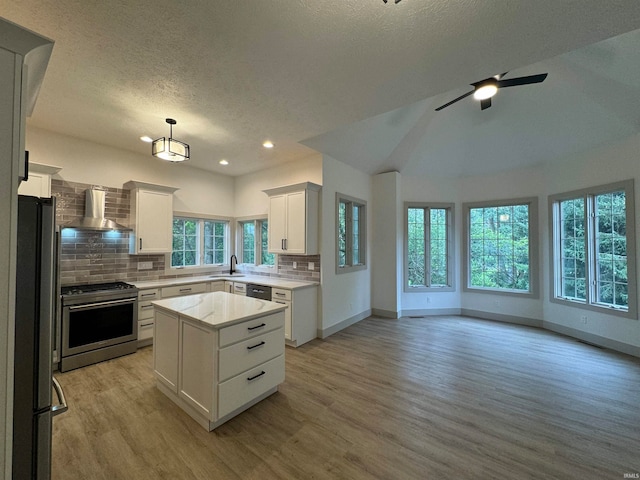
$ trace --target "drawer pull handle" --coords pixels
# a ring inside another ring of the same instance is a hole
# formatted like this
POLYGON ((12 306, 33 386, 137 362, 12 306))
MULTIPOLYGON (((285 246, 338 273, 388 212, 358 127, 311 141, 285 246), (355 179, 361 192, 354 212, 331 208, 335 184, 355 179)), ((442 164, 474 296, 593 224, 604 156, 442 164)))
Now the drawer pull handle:
POLYGON ((283 293, 276 292, 275 294, 279 296, 285 296, 285 294, 283 293))
POLYGON ((144 309, 152 308, 155 306, 151 305, 143 305, 139 308, 144 309))
POLYGON ((267 325, 264 323, 261 324, 253 327, 248 327, 246 328, 250 331, 261 328, 267 325))
POLYGON ((154 296, 156 296, 156 293, 144 293, 146 294, 141 294, 141 297, 154 296))
POLYGON ((247 346, 247 349, 250 350, 254 349, 255 348, 259 347, 266 344, 264 343, 266 342, 262 341, 261 342, 255 345, 251 346, 247 346))
POLYGON ((148 324, 143 324, 139 325, 142 327, 140 328, 151 327, 155 324, 151 323, 146 323, 148 324))
POLYGON ((260 373, 252 377, 248 377, 247 380, 250 381, 254 380, 263 375, 267 372, 263 371, 261 371, 260 373))
POLYGON ((181 289, 178 291, 183 292, 188 292, 192 290, 192 288, 183 288, 185 289, 181 289))

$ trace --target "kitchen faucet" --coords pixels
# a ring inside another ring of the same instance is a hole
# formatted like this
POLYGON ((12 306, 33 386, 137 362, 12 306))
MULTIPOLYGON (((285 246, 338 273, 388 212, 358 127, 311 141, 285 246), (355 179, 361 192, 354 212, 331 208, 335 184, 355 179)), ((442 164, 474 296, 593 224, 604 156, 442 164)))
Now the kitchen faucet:
POLYGON ((235 272, 234 267, 233 261, 235 258, 235 262, 237 266, 237 258, 235 254, 232 254, 230 260, 230 270, 229 274, 231 275, 235 272))

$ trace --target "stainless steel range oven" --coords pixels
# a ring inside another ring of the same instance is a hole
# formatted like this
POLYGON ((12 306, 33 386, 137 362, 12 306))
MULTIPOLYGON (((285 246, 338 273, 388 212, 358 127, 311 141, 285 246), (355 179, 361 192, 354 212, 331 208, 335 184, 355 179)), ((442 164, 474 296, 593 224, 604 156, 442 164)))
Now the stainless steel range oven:
POLYGON ((123 355, 135 352, 137 348, 137 318, 138 312, 137 303, 138 289, 133 285, 122 282, 107 283, 61 287, 62 307, 62 330, 60 371, 63 372, 123 355))

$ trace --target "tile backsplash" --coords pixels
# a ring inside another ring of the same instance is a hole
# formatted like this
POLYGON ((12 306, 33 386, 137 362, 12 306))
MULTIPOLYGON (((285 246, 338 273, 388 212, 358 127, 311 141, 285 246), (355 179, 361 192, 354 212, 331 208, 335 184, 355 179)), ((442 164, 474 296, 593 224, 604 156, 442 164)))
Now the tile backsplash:
MULTIPOLYGON (((142 281, 205 275, 207 271, 194 274, 165 275, 165 255, 129 255, 129 232, 98 232, 75 229, 62 229, 60 255, 60 277, 62 285, 68 285, 120 281, 142 281), (151 262, 152 269, 138 270, 139 262, 151 262)), ((130 211, 130 195, 129 190, 52 179, 51 190, 56 199, 56 221, 59 226, 85 213, 85 191, 90 188, 99 188, 106 191, 106 217, 124 225, 129 225, 130 211)), ((320 256, 298 256, 280 255, 272 273, 247 265, 239 265, 238 270, 247 273, 297 280, 320 281, 320 256), (308 269, 309 262, 313 262, 315 267, 312 271, 308 269), (296 261, 296 270, 292 267, 296 261)), ((211 272, 220 271, 221 267, 212 267, 211 272)))

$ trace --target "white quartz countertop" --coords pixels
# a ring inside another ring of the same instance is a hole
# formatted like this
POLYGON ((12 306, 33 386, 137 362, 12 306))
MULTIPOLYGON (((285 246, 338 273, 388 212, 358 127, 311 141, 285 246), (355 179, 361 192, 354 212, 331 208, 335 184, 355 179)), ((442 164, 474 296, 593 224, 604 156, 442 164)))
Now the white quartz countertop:
POLYGON ((233 324, 285 310, 287 307, 281 304, 223 292, 212 292, 171 298, 151 302, 155 307, 168 310, 216 329, 233 324))
POLYGON ((150 281, 130 282, 140 289, 150 289, 171 286, 216 281, 231 281, 245 283, 251 283, 278 288, 293 290, 318 286, 319 284, 315 282, 290 280, 258 275, 253 275, 236 274, 223 276, 215 275, 209 275, 179 278, 154 280, 150 281))

